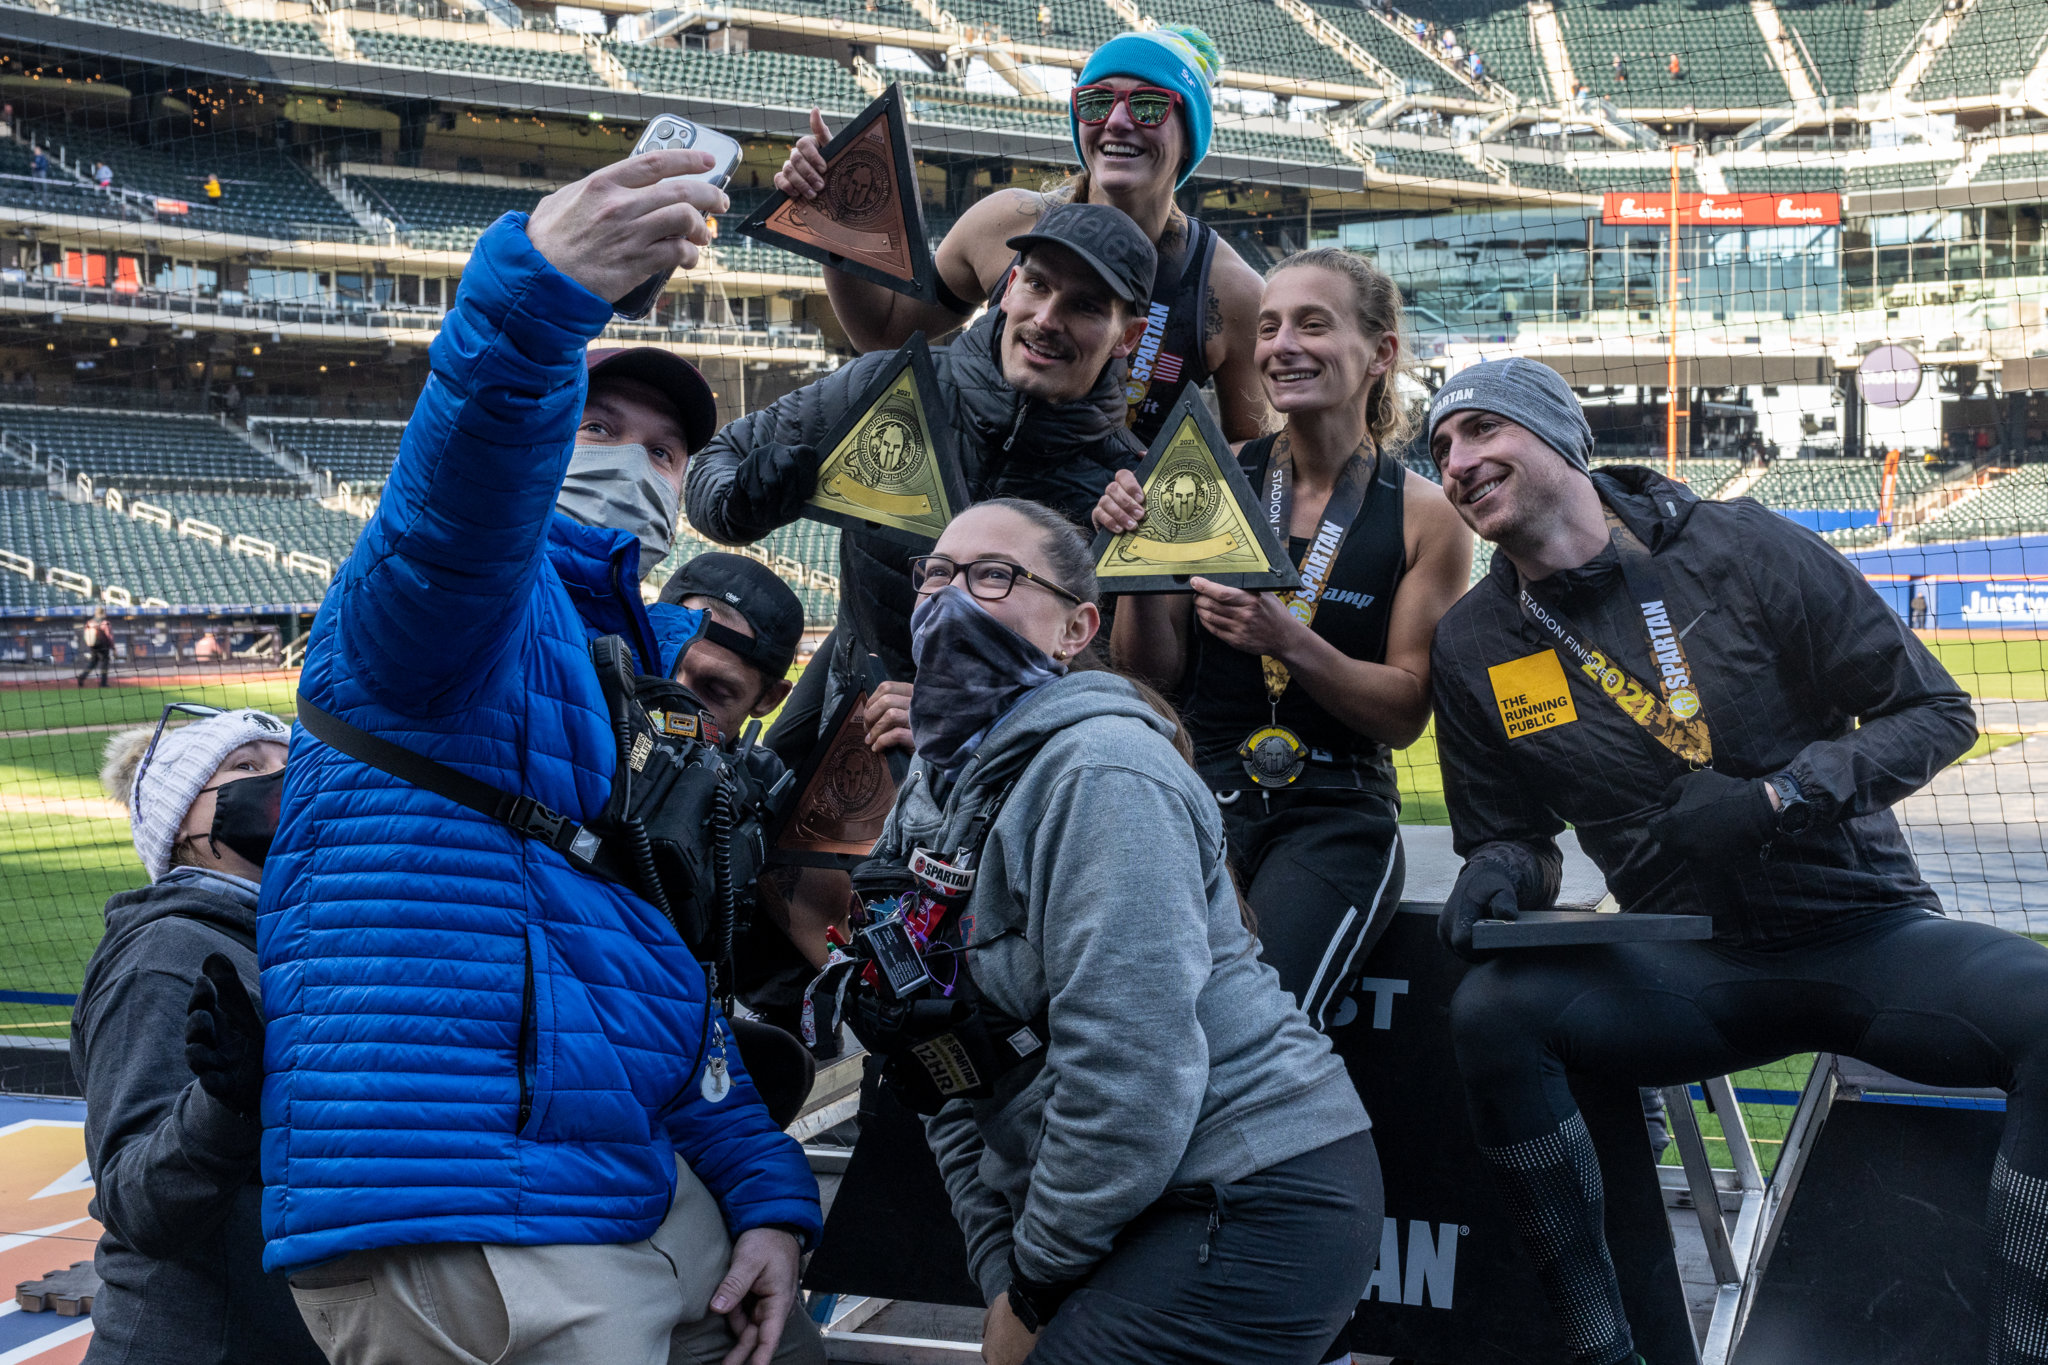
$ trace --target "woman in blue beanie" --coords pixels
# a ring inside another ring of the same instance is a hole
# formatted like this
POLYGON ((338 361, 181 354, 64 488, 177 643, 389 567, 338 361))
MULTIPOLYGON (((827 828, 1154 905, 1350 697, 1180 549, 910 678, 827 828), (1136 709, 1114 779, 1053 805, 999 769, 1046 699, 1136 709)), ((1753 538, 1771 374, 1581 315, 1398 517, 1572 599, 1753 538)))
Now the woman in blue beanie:
MULTIPOLYGON (((863 351, 899 347, 918 330, 934 338, 956 327, 986 299, 1000 296, 1016 254, 1003 244, 1052 203, 1067 199, 1119 207, 1154 241, 1159 261, 1148 328, 1128 367, 1127 397, 1130 428, 1149 444, 1183 389, 1215 376, 1224 430, 1235 441, 1260 435, 1268 411, 1253 353, 1262 279, 1217 234, 1179 208, 1173 195, 1206 156, 1212 136, 1212 92, 1223 66, 1214 44, 1200 29, 1183 26, 1120 34, 1097 49, 1082 71, 1070 101, 1070 127, 1082 169, 1065 185, 1046 193, 1011 188, 992 193, 967 210, 936 249, 938 303, 924 303, 853 275, 826 268, 827 293, 849 337, 863 351)), ((779 190, 808 200, 823 191, 828 130, 818 110, 811 111, 811 132, 797 142, 774 181, 779 190)))

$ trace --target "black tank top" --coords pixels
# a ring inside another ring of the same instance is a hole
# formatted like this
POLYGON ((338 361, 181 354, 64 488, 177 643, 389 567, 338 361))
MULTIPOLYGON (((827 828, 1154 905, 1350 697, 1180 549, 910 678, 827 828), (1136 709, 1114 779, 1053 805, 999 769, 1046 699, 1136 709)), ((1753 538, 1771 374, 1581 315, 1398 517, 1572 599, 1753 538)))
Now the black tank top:
MULTIPOLYGON (((1190 215, 1185 249, 1175 256, 1158 260, 1145 333, 1127 364, 1127 425, 1148 448, 1183 390, 1191 384, 1198 387, 1209 379, 1205 342, 1208 319, 1209 274, 1219 238, 1215 232, 1190 215)), ((1014 274, 1014 261, 989 294, 989 307, 998 307, 1014 274)))
MULTIPOLYGON (((1405 567, 1404 468, 1394 457, 1380 456, 1360 511, 1337 556, 1311 629, 1349 658, 1383 664, 1393 600, 1405 567)), ((1250 787, 1236 750, 1247 736, 1273 719, 1259 657, 1233 648, 1206 631, 1195 618, 1190 634, 1189 660, 1181 692, 1183 720, 1194 745, 1198 770, 1217 787, 1250 787)), ((1396 783, 1388 747, 1350 728, 1314 701, 1300 681, 1293 681, 1277 704, 1278 723, 1292 730, 1310 749, 1310 768, 1351 772, 1359 786, 1393 795, 1396 783)), ((1237 459, 1253 489, 1263 489, 1275 437, 1270 434, 1246 443, 1237 459)), ((1291 536, 1288 550, 1298 565, 1309 546, 1308 539, 1291 536)))

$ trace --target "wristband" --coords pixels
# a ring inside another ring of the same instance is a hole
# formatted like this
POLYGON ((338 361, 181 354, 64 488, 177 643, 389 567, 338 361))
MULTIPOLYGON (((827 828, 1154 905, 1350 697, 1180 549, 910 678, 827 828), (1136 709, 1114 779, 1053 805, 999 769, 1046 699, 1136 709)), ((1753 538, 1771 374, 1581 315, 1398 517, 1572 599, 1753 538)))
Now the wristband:
POLYGON ((978 304, 961 297, 950 288, 942 273, 934 269, 933 276, 936 300, 951 312, 964 315, 974 312, 978 304))

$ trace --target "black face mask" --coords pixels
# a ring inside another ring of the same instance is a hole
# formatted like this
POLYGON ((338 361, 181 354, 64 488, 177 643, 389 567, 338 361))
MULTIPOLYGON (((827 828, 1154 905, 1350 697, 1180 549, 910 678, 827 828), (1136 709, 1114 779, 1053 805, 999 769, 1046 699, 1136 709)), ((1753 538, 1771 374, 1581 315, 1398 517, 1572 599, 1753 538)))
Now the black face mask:
POLYGON ((216 806, 208 838, 217 857, 223 845, 260 868, 264 864, 278 828, 284 768, 269 773, 232 780, 204 790, 216 793, 216 806))

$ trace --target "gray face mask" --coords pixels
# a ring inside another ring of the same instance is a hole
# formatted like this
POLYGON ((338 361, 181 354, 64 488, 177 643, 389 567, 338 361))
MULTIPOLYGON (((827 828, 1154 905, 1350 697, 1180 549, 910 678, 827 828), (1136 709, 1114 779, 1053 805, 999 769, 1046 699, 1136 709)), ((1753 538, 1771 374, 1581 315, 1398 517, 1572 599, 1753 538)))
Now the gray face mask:
POLYGON ((639 572, 644 579, 667 554, 672 542, 679 509, 679 492, 655 470, 646 445, 577 445, 557 500, 556 509, 583 525, 627 531, 637 537, 641 545, 639 572))

